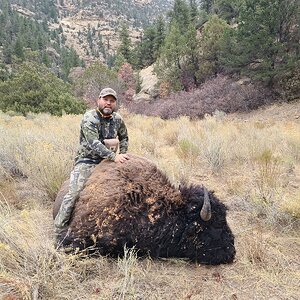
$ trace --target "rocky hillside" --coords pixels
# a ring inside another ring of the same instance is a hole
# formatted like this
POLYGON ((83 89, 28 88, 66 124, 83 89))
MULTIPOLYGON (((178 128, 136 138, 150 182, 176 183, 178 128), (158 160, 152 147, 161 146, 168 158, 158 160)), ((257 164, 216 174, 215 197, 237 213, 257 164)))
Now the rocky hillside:
POLYGON ((57 6, 61 18, 70 17, 78 19, 85 19, 95 18, 99 20, 106 20, 112 24, 116 24, 120 21, 125 21, 131 23, 133 27, 140 28, 152 22, 158 15, 166 13, 171 7, 174 1, 175 0, 105 0, 107 1, 99 0, 59 0, 57 6))
POLYGON ((109 55, 113 54, 119 44, 119 30, 120 24, 124 23, 128 25, 131 38, 133 43, 139 39, 144 27, 148 25, 157 18, 159 14, 165 15, 175 1, 171 0, 110 0, 106 1, 94 0, 81 1, 75 0, 62 0, 58 6, 59 14, 59 21, 62 28, 67 39, 67 44, 73 46, 82 58, 86 61, 97 59, 107 60, 109 55))
POLYGON ((59 28, 66 38, 66 45, 73 47, 86 62, 91 61, 96 59, 107 60, 109 55, 113 54, 118 46, 118 31, 120 24, 125 23, 129 28, 130 35, 133 43, 139 39, 144 27, 150 24, 160 15, 166 15, 173 5, 174 0, 69 0, 47 0, 42 2, 34 0, 23 1, 19 0, 10 0, 14 10, 27 17, 43 20, 47 20, 51 28, 59 28))

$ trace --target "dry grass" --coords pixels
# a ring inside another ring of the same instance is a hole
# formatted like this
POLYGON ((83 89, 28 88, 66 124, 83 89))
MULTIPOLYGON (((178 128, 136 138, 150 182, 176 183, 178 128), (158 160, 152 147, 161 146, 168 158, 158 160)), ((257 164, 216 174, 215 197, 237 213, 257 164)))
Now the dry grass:
POLYGON ((6 115, 0 115, 0 139, 3 145, 0 150, 0 163, 3 171, 12 175, 20 175, 27 178, 36 187, 46 193, 48 197, 53 199, 62 182, 68 175, 72 167, 73 160, 77 145, 80 117, 78 116, 51 117, 47 115, 30 116, 29 118, 18 116, 10 117, 6 115))
POLYGON ((184 260, 172 259, 165 260, 137 259, 135 250, 126 249, 124 258, 114 260, 104 257, 87 259, 83 254, 67 255, 55 249, 51 215, 51 200, 70 171, 78 139, 80 116, 51 117, 47 115, 30 116, 29 118, 0 115, 0 272, 0 299, 227 299, 298 299, 300 295, 300 239, 299 228, 300 210, 299 186, 300 182, 300 126, 299 122, 258 120, 252 117, 246 122, 221 115, 209 116, 202 120, 190 120, 186 117, 165 121, 158 118, 132 115, 123 110, 123 115, 127 122, 130 138, 130 152, 145 156, 157 163, 176 186, 181 182, 202 183, 215 190, 218 196, 226 202, 229 207, 228 221, 236 237, 237 258, 234 264, 208 267, 190 263, 184 260))

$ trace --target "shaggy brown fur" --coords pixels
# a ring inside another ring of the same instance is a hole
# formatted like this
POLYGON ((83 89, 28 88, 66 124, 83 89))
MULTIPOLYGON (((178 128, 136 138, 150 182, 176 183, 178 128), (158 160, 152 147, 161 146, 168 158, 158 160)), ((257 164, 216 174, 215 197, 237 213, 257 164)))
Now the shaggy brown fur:
MULTIPOLYGON (((122 223, 122 219, 141 218, 147 217, 151 223, 155 223, 161 217, 159 214, 159 208, 164 207, 164 214, 170 213, 174 207, 182 206, 182 199, 179 190, 175 190, 166 177, 152 162, 144 158, 129 154, 130 160, 124 163, 115 163, 111 161, 103 161, 96 167, 87 182, 84 189, 81 193, 74 210, 72 219, 69 228, 76 233, 76 238, 83 239, 87 236, 94 235, 113 239, 113 233, 116 223, 122 223)), ((53 215, 55 218, 63 198, 68 189, 68 181, 66 181, 59 192, 56 200, 53 215)))
MULTIPOLYGON (((148 254, 163 257, 173 256, 178 257, 188 257, 193 260, 200 259, 204 262, 215 257, 215 260, 206 263, 216 263, 232 261, 234 256, 233 236, 226 222, 226 208, 210 193, 214 215, 220 214, 217 221, 204 222, 200 217, 200 210, 203 204, 204 191, 201 187, 177 189, 172 186, 166 176, 150 160, 130 154, 130 159, 124 163, 116 163, 109 161, 103 161, 93 171, 78 199, 69 226, 70 235, 61 240, 63 246, 71 246, 75 248, 84 249, 92 246, 102 254, 109 254, 115 256, 122 254, 124 245, 130 247, 135 246, 141 255, 148 254), (207 245, 209 249, 205 249, 203 238, 206 234, 207 245), (218 239, 218 246, 212 246, 213 241, 218 239), (214 253, 208 256, 207 251, 213 251, 209 248, 213 248, 214 253), (216 249, 222 249, 221 254, 215 254, 216 249), (213 229, 212 222, 217 223, 213 229), (230 254, 226 253, 230 249, 230 254)), ((65 183, 56 200, 54 217, 67 189, 67 184, 65 183)))

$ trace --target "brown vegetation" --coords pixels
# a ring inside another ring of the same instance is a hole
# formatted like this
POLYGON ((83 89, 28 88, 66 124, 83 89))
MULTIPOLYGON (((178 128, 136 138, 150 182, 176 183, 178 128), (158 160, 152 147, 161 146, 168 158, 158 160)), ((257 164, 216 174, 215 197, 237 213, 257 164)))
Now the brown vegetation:
POLYGON ((204 83, 200 89, 196 89, 189 92, 183 91, 158 100, 151 103, 147 102, 132 103, 128 105, 128 109, 132 112, 152 116, 159 116, 165 119, 176 118, 180 116, 202 117, 206 114, 211 114, 217 111, 228 113, 247 111, 253 110, 266 104, 270 104, 276 100, 267 89, 250 83, 246 84, 241 84, 225 76, 219 75, 219 76, 204 83))

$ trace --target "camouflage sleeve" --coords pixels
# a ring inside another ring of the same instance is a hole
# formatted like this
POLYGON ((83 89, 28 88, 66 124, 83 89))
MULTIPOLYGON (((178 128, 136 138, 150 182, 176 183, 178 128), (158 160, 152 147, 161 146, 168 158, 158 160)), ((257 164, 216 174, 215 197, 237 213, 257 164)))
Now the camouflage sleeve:
POLYGON ((125 154, 127 152, 128 148, 128 134, 126 126, 122 118, 121 121, 120 127, 118 132, 118 136, 120 143, 120 152, 121 154, 125 154))
POLYGON ((114 152, 109 150, 99 139, 99 134, 97 129, 97 125, 90 120, 83 120, 82 125, 82 133, 86 139, 87 145, 90 149, 91 150, 95 152, 101 157, 105 159, 115 160, 116 155, 114 152))

